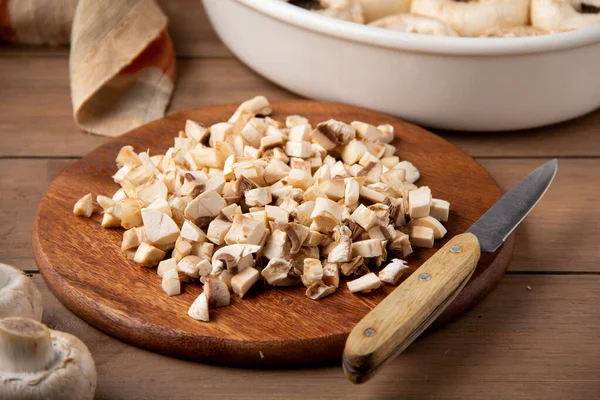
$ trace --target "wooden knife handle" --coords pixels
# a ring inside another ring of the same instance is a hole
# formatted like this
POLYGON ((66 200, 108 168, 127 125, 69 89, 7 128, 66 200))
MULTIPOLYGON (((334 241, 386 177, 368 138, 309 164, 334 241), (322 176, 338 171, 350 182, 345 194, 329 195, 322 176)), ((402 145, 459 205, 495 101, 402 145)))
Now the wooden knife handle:
POLYGON ((425 330, 456 296, 467 282, 475 269, 480 256, 480 246, 476 236, 470 233, 464 233, 454 237, 363 318, 354 328, 347 339, 343 356, 343 367, 348 378, 355 383, 362 383, 370 379, 384 363, 393 359, 403 351, 425 330))

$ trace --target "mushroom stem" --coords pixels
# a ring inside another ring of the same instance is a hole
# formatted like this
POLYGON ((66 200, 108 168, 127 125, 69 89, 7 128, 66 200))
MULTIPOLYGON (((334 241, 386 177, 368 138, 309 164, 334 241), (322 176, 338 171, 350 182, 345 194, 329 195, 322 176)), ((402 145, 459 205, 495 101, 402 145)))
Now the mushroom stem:
POLYGON ((34 320, 19 318, 5 318, 0 321, 0 370, 10 372, 33 372, 45 369, 54 361, 55 357, 49 329, 42 324, 34 320))

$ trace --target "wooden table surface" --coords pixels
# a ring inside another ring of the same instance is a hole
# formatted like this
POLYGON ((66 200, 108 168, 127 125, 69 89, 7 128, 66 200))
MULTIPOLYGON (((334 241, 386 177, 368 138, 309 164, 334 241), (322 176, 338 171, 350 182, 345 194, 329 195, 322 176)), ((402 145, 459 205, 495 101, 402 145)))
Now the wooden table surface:
MULTIPOLYGON (((127 345, 89 326, 61 305, 46 287, 35 266, 31 248, 31 224, 38 202, 52 180, 67 165, 108 139, 81 133, 73 123, 68 80, 68 48, 0 47, 0 260, 31 272, 45 299, 44 322, 53 328, 73 333, 82 339, 93 353, 98 371, 97 399, 177 399, 212 398, 264 399, 279 398, 308 399, 596 399, 600 397, 600 195, 600 109, 579 119, 554 126, 521 132, 486 134, 440 132, 443 136, 475 157, 505 190, 509 188, 530 171, 550 158, 559 157, 559 174, 545 198, 518 229, 515 256, 504 279, 490 296, 455 322, 422 338, 370 382, 358 387, 348 383, 339 365, 297 370, 265 370, 237 369, 198 364, 162 356, 127 345)), ((198 0, 160 0, 160 5, 170 18, 170 30, 178 56, 178 81, 169 113, 210 104, 242 101, 259 93, 274 99, 297 97, 257 75, 233 58, 211 29, 198 0)))

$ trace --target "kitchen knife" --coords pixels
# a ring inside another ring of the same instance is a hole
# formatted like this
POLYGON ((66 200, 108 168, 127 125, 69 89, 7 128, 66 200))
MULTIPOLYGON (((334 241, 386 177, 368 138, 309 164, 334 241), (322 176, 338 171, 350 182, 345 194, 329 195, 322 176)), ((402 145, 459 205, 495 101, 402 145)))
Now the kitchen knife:
POLYGON ((354 328, 347 339, 343 355, 343 368, 348 378, 355 383, 363 383, 372 377, 383 364, 395 358, 411 344, 437 317, 451 302, 466 284, 476 267, 480 256, 480 251, 494 253, 545 194, 557 173, 557 160, 555 159, 539 167, 522 180, 508 192, 472 225, 465 233, 455 236, 364 317, 354 328))

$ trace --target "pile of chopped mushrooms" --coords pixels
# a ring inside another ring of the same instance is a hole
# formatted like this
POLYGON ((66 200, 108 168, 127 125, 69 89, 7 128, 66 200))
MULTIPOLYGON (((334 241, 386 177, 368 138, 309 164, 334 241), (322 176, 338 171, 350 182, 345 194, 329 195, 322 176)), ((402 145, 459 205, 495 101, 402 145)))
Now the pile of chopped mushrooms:
MULTIPOLYGON (((144 267, 158 266, 157 273, 162 279, 162 287, 168 296, 180 295, 182 284, 204 284, 204 291, 191 305, 188 315, 198 320, 209 321, 209 308, 230 305, 230 292, 242 298, 261 278, 270 286, 305 285, 307 297, 316 301, 338 290, 340 275, 348 278, 347 287, 351 293, 368 292, 385 284, 396 285, 407 266, 401 258, 388 259, 389 254, 404 258, 413 252, 413 247, 430 247, 447 233, 441 222, 447 222, 450 204, 446 201, 433 198, 429 187, 414 185, 421 175, 412 163, 400 160, 393 145, 394 129, 391 125, 376 126, 357 121, 346 123, 332 119, 312 126, 306 118, 296 115, 288 116, 284 123, 270 118, 271 108, 266 97, 258 96, 241 104, 229 120, 206 127, 189 119, 166 154, 150 156, 148 152, 136 153, 131 146, 122 147, 116 159, 118 170, 112 179, 122 187, 111 197, 97 196, 96 201, 103 210, 102 226, 106 228, 125 228, 121 248, 128 257, 144 267)), ((74 208, 75 215, 90 217, 95 208, 91 193, 79 199, 74 208)))

